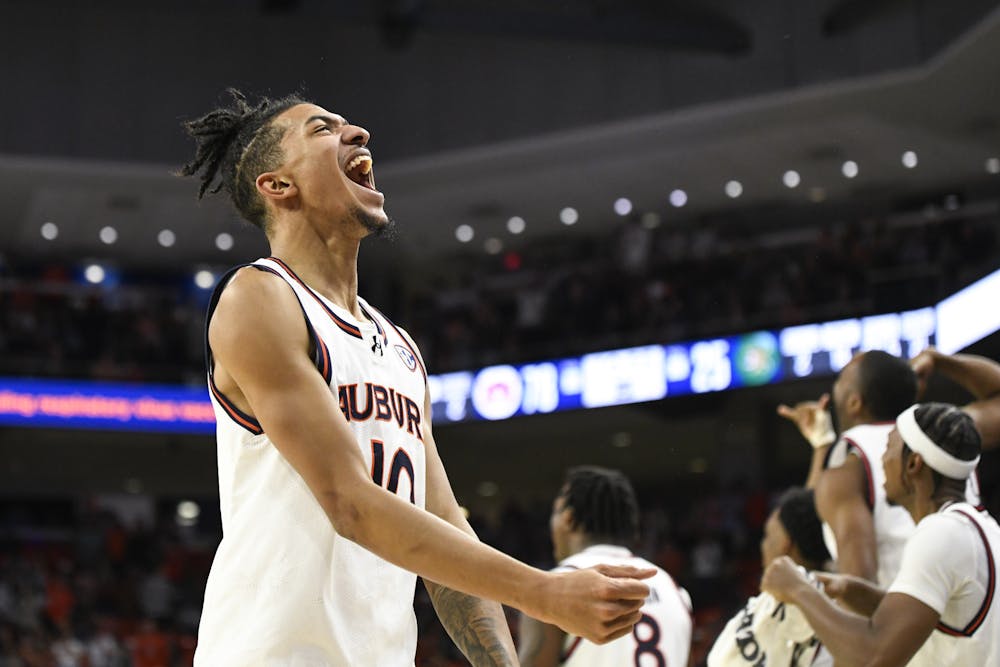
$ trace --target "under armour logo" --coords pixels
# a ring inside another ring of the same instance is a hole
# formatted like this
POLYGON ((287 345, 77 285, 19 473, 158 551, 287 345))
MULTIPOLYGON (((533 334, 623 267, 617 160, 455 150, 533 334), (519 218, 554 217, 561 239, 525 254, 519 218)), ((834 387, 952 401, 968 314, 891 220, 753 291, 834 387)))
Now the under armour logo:
POLYGON ((373 336, 373 341, 372 350, 373 354, 378 354, 378 356, 383 356, 384 354, 383 348, 380 340, 377 334, 373 336))

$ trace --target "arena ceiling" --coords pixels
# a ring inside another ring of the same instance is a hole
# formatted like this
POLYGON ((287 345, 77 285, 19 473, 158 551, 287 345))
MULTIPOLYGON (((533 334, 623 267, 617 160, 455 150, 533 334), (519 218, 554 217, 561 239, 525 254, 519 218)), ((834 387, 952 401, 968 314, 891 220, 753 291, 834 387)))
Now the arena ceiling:
MULTIPOLYGON (((734 212, 739 224, 763 224, 780 212, 862 200, 884 208, 909 195, 938 194, 993 182, 984 165, 1000 153, 1000 13, 982 14, 995 3, 977 2, 943 13, 906 2, 820 2, 799 6, 790 18, 773 2, 602 3, 388 2, 365 5, 284 0, 259 2, 231 0, 221 5, 233 14, 256 7, 259 22, 301 26, 303 17, 340 17, 359 32, 383 29, 386 14, 410 12, 415 41, 408 47, 372 46, 371 76, 402 88, 347 107, 373 130, 378 183, 403 234, 395 247, 373 245, 365 251, 370 262, 435 258, 459 251, 481 252, 490 237, 510 248, 540 235, 585 234, 616 224, 612 203, 626 196, 637 212, 654 211, 665 224, 688 225, 708 214, 734 212), (516 56, 517 71, 504 71, 489 54, 488 38, 536 49, 516 56), (439 67, 429 97, 399 78, 411 63, 417 76, 439 67), (474 241, 463 247, 454 236, 463 223, 474 229, 474 241), (580 220, 570 228, 559 222, 562 208, 575 208, 580 220), (515 215, 527 221, 523 235, 510 234, 506 222, 515 215), (782 183, 786 170, 798 171, 802 183, 792 190, 782 183), (741 182, 742 196, 732 200, 723 189, 730 179, 741 182), (840 170, 848 159, 858 164, 858 177, 847 180, 840 170), (679 209, 668 203, 673 190, 684 190, 687 202, 679 209), (900 156, 911 149, 917 156, 917 168, 905 169, 900 156), (505 84, 510 77, 523 77, 523 96, 505 84), (371 126, 365 119, 369 110, 386 124, 371 126), (543 63, 555 57, 570 59, 558 68, 543 63), (699 37, 689 44, 671 31, 699 37), (649 26, 660 28, 659 42, 650 36, 649 26), (532 79, 532 63, 545 73, 532 79), (462 64, 477 52, 481 62, 462 64), (775 47, 783 39, 802 43, 775 47), (463 98, 470 108, 455 112, 463 98)), ((138 42, 108 66, 146 57, 154 79, 142 79, 142 68, 131 64, 121 80, 139 87, 123 109, 99 66, 114 55, 87 55, 85 48, 106 25, 94 23, 89 32, 74 27, 77 45, 45 44, 33 77, 51 103, 59 82, 38 82, 56 65, 68 66, 66 106, 38 105, 31 123, 22 108, 8 109, 13 121, 0 130, 0 249, 13 256, 95 258, 154 265, 233 263, 264 251, 256 231, 239 225, 222 201, 194 201, 194 184, 171 175, 189 148, 177 131, 176 120, 207 104, 234 69, 232 63, 193 79, 184 102, 172 98, 181 92, 161 62, 169 56, 144 51, 138 42), (223 231, 236 237, 234 249, 223 253, 213 242, 223 231), (166 250, 155 240, 162 229, 173 230, 177 243, 166 250), (59 236, 47 242, 39 232, 45 222, 55 222, 59 236), (114 246, 97 240, 105 225, 118 231, 114 246), (91 99, 84 79, 97 76, 91 99), (76 55, 84 61, 74 68, 67 60, 76 55)), ((181 30, 163 14, 130 15, 127 5, 106 0, 93 8, 97 18, 138 21, 137 35, 162 40, 155 18, 168 36, 181 30)), ((63 13, 32 8, 37 20, 74 14, 72 4, 53 2, 63 13)), ((192 3, 179 3, 178 17, 193 21, 192 3)), ((176 54, 189 65, 200 61, 185 52, 176 54)), ((16 22, 5 28, 16 46, 16 22)), ((206 23, 225 18, 205 12, 206 23)), ((207 34, 191 28, 194 42, 207 34)), ((358 80, 363 91, 378 84, 358 80)))

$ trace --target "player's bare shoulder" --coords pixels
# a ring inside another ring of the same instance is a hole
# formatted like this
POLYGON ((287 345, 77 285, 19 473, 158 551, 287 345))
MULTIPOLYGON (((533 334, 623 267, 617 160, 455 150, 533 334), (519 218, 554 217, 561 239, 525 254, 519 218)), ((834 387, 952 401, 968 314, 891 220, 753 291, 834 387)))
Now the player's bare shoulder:
POLYGON ((280 276, 248 266, 238 270, 224 287, 211 318, 208 329, 209 344, 216 355, 225 355, 225 351, 244 346, 256 337, 275 338, 286 343, 296 341, 301 343, 304 350, 308 343, 308 337, 300 305, 293 291, 280 276))

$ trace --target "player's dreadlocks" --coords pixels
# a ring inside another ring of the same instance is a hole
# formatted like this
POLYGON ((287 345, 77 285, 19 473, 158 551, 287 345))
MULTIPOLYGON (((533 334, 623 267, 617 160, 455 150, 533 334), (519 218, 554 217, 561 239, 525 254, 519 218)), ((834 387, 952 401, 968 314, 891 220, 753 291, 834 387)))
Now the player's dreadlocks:
POLYGON ((628 545, 638 537, 638 507, 634 491, 627 477, 619 471, 593 466, 580 466, 568 469, 563 492, 566 507, 571 508, 574 523, 593 539, 619 545, 628 545))
MULTIPOLYGON (((934 402, 922 403, 914 412, 914 417, 918 425, 928 438, 953 457, 963 461, 971 461, 981 454, 981 437, 971 417, 959 408, 949 404, 934 402)), ((935 470, 931 469, 934 486, 934 497, 939 497, 942 492, 949 492, 954 495, 965 496, 966 480, 959 480, 947 477, 935 470)), ((913 451, 903 442, 903 462, 907 460, 913 451)))
POLYGON ((279 114, 306 101, 294 94, 274 100, 263 96, 252 106, 241 91, 231 88, 226 91, 232 96, 232 105, 214 109, 201 117, 183 124, 188 134, 197 141, 195 158, 182 167, 180 174, 187 177, 200 174, 201 184, 198 195, 201 199, 207 191, 212 195, 225 187, 235 207, 246 220, 263 229, 267 223, 266 209, 255 185, 256 177, 262 173, 278 167, 283 159, 280 143, 284 131, 270 122, 279 114))

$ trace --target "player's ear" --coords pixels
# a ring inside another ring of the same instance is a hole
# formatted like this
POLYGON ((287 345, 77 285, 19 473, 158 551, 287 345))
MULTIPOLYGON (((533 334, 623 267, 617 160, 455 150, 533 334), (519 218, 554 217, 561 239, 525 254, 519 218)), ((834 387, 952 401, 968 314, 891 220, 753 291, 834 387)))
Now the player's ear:
POLYGON ((277 172, 265 172, 258 176, 255 183, 257 191, 266 199, 277 200, 285 199, 297 195, 297 188, 292 180, 288 177, 277 172))

